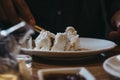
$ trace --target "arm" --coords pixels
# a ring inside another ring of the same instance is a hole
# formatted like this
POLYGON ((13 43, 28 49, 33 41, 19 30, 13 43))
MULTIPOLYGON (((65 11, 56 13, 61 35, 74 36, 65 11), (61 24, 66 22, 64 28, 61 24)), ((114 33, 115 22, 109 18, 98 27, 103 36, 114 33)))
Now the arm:
POLYGON ((21 21, 21 19, 26 21, 27 22, 29 23, 27 24, 34 25, 35 24, 35 20, 31 13, 30 9, 29 8, 25 2, 24 0, 6 0, 8 1, 4 0, 0 0, 0 13, 1 17, 0 15, 0 21, 3 22, 5 21, 6 23, 6 21, 11 24, 13 25, 21 21))

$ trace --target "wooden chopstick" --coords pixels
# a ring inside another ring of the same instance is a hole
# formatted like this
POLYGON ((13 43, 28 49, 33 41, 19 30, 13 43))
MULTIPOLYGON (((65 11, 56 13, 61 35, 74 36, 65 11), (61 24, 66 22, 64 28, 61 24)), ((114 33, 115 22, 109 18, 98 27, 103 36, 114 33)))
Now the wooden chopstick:
POLYGON ((41 27, 37 25, 35 25, 34 27, 33 25, 33 29, 37 32, 39 33, 41 30, 46 30, 41 27))

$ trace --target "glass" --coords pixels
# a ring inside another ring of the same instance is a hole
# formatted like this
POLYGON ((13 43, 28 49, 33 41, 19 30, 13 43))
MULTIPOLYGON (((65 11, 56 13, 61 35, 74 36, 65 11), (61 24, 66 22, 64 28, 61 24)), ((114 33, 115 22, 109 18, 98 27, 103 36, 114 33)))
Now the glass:
POLYGON ((10 29, 2 30, 0 32, 0 40, 4 41, 6 38, 7 43, 6 41, 7 44, 6 44, 8 47, 9 52, 13 54, 11 55, 15 55, 19 53, 21 47, 25 46, 27 40, 31 35, 31 34, 35 33, 34 32, 31 26, 26 23, 27 22, 22 21, 21 22, 9 28, 10 29))
POLYGON ((19 63, 21 60, 25 61, 26 65, 27 68, 31 68, 32 64, 32 57, 28 55, 18 54, 20 55, 16 55, 16 58, 19 63))
MULTIPOLYGON (((18 77, 21 76, 23 77, 19 77, 21 78, 24 77, 29 79, 24 79, 27 80, 31 80, 30 77, 29 73, 30 74, 26 69, 28 68, 26 67, 31 67, 32 62, 32 58, 28 55, 18 55, 20 52, 20 50, 22 46, 26 41, 28 38, 33 32, 33 29, 32 31, 31 26, 30 26, 25 22, 23 21, 19 23, 18 24, 11 27, 5 30, 1 30, 0 33, 0 73, 2 74, 6 73, 5 74, 7 73, 15 75, 18 73, 17 77, 18 75, 18 77), (25 64, 25 69, 24 68, 24 67, 21 67, 18 61, 19 61, 21 60, 25 61, 25 62, 24 66, 25 64), (21 70, 23 69, 25 70, 21 70), (21 71, 25 71, 23 72, 21 71), (26 74, 25 72, 26 72, 27 72, 26 74), (24 72, 25 74, 24 76, 24 72)), ((23 79, 19 79, 22 80, 23 80, 23 79)))

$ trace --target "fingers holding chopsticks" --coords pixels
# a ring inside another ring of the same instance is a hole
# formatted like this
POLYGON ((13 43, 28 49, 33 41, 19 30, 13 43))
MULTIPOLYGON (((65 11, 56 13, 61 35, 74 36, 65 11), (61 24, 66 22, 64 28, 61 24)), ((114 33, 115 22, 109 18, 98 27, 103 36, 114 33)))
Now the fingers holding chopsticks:
POLYGON ((35 20, 28 6, 24 0, 13 0, 14 3, 16 8, 18 11, 19 12, 19 16, 26 21, 31 25, 35 25, 35 20))
POLYGON ((18 23, 22 20, 21 19, 26 21, 27 22, 29 23, 27 24, 34 25, 35 25, 35 21, 34 17, 33 17, 31 12, 29 8, 25 2, 24 0, 6 0, 8 1, 4 0, 0 0, 0 20, 1 22, 5 21, 11 23, 13 25, 18 23))

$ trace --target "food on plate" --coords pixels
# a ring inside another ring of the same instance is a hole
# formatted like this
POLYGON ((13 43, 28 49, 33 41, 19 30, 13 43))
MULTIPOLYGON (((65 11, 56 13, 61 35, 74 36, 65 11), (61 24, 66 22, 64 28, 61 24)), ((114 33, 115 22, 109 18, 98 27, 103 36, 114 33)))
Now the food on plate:
POLYGON ((65 32, 67 35, 68 41, 66 45, 65 51, 73 51, 81 49, 80 48, 80 40, 79 35, 78 35, 76 30, 72 27, 67 27, 65 31, 65 32))
POLYGON ((42 30, 38 36, 35 40, 35 48, 33 49, 38 49, 44 51, 49 51, 51 49, 52 43, 52 39, 54 39, 55 35, 52 33, 48 31, 42 30))
POLYGON ((57 33, 57 36, 56 34, 55 39, 53 45, 51 49, 51 51, 64 51, 65 49, 66 44, 68 41, 68 39, 66 33, 57 33))
POLYGON ((31 37, 27 40, 27 45, 28 43, 27 47, 30 49, 34 48, 33 47, 32 45, 33 45, 32 41, 32 37, 31 37))
POLYGON ((77 33, 77 32, 74 27, 70 26, 68 26, 65 31, 66 32, 60 33, 60 32, 55 35, 55 34, 49 31, 43 30, 42 30, 38 36, 34 41, 35 45, 34 50, 47 51, 72 51, 81 50, 80 45, 80 39, 78 34, 77 33))

